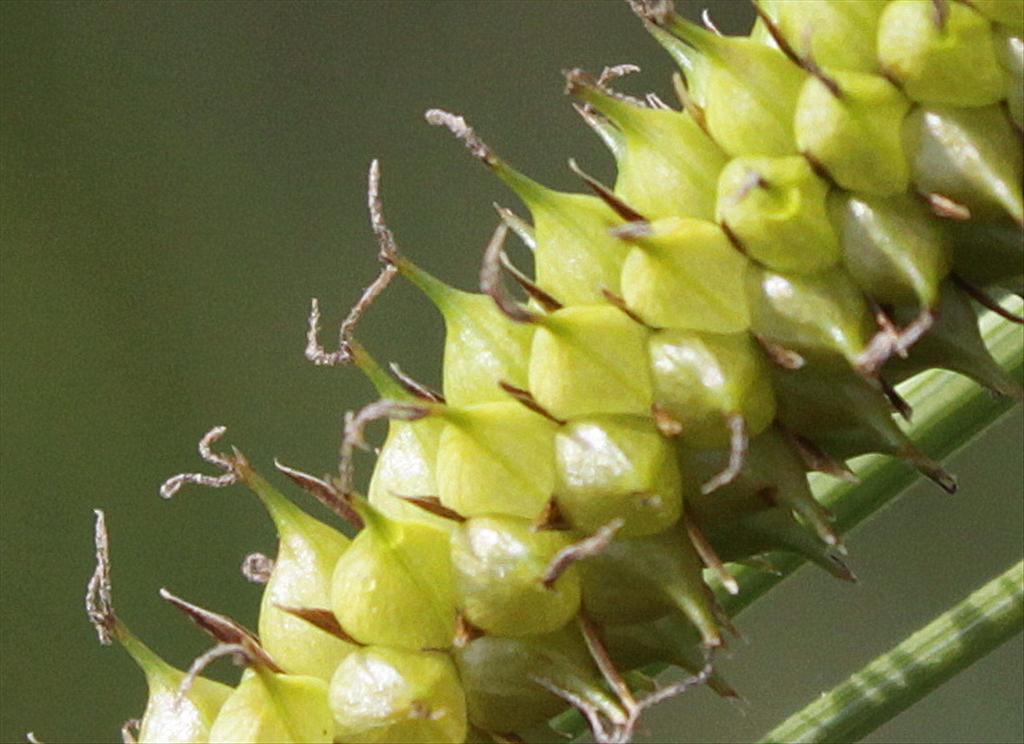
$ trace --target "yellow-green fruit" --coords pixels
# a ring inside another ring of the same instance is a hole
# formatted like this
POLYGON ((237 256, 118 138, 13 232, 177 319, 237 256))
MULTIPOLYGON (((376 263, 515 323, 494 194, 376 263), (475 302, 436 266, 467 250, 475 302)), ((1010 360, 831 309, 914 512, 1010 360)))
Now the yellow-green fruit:
POLYGON ((425 521, 440 527, 446 526, 447 520, 435 516, 406 500, 403 496, 420 496, 437 494, 438 490, 435 470, 438 445, 445 422, 438 417, 429 416, 415 421, 390 420, 386 439, 379 452, 367 496, 370 503, 387 516, 398 521, 425 521))
POLYGON ((877 72, 876 42, 878 22, 886 3, 876 0, 819 0, 812 2, 805 0, 772 0, 770 13, 791 46, 802 54, 811 54, 817 63, 828 69, 870 72, 877 72))
POLYGON ((584 700, 611 721, 621 723, 626 716, 611 694, 606 691, 580 634, 573 625, 553 633, 515 638, 483 636, 454 651, 454 656, 465 689, 470 720, 473 725, 487 732, 506 733, 544 721, 565 709, 565 701, 542 686, 538 680, 544 680, 584 700))
POLYGON ((334 737, 334 724, 327 698, 327 683, 319 678, 278 674, 262 668, 246 670, 240 683, 224 704, 210 732, 210 744, 281 744, 330 743, 334 737))
POLYGON ((934 3, 929 0, 892 0, 885 8, 879 23, 878 40, 878 54, 881 65, 892 77, 899 81, 907 95, 915 101, 930 104, 969 107, 989 105, 1003 99, 1004 85, 997 62, 991 25, 987 19, 963 2, 934 3))
POLYGON ((555 442, 555 456, 558 478, 555 495, 560 512, 577 531, 592 532, 616 519, 624 519, 624 524, 618 534, 623 537, 638 536, 662 531, 676 522, 682 510, 682 486, 677 463, 671 446, 648 418, 628 416, 594 416, 574 420, 559 430, 555 442))
POLYGON ((904 135, 911 158, 912 179, 917 190, 925 194, 938 194, 968 208, 970 216, 976 219, 998 219, 1006 214, 1019 225, 1024 224, 1024 198, 1021 193, 1024 176, 1024 154, 1018 134, 999 105, 981 108, 967 109, 930 107, 917 109, 906 118, 904 135))
POLYGON ((619 539, 612 542, 605 551, 581 563, 580 568, 583 579, 583 605, 588 614, 600 624, 625 624, 654 620, 673 611, 681 612, 698 630, 705 646, 718 646, 722 641, 713 599, 703 581, 701 572, 703 567, 692 544, 678 526, 654 535, 632 539, 619 539))
POLYGON ((772 343, 799 354, 827 359, 837 354, 851 364, 857 364, 874 332, 873 320, 861 291, 842 270, 832 269, 816 274, 787 275, 762 269, 752 269, 748 275, 748 294, 751 306, 754 332, 772 343))
POLYGON ((897 194, 907 189, 909 173, 901 139, 901 125, 911 103, 891 82, 880 76, 853 72, 835 72, 828 82, 816 77, 809 78, 804 85, 796 109, 794 125, 799 150, 821 167, 843 188, 882 196, 897 194), (831 88, 830 83, 838 86, 838 91, 831 88))
POLYGON ((438 445, 437 466, 438 494, 443 505, 465 516, 503 514, 532 519, 540 514, 550 500, 555 478, 552 448, 556 424, 515 401, 505 401, 446 411, 444 415, 447 421, 438 445))
POLYGON ((950 270, 952 255, 948 237, 921 200, 908 195, 882 198, 857 194, 837 193, 829 202, 836 226, 841 235, 844 267, 856 283, 876 301, 882 303, 915 303, 921 308, 932 308, 938 302, 940 285, 950 270))
POLYGON ((732 244, 719 226, 711 222, 684 218, 668 218, 651 224, 649 228, 627 238, 636 244, 624 263, 622 277, 623 296, 629 309, 645 322, 660 328, 675 328, 726 333, 747 330, 750 320, 744 285, 748 262, 732 244))
POLYGON ((476 517, 466 521, 452 532, 451 545, 456 601, 469 622, 486 633, 507 636, 531 635, 552 632, 569 622, 578 612, 580 597, 579 577, 575 567, 570 567, 549 585, 544 582, 553 558, 570 544, 570 539, 562 532, 539 530, 526 520, 510 517, 476 517))
POLYGON ((776 270, 795 272, 813 272, 827 268, 839 260, 839 242, 829 222, 826 207, 827 184, 815 174, 805 158, 796 156, 781 158, 735 158, 723 171, 719 180, 716 219, 728 228, 742 246, 744 252, 756 261, 776 270))
POLYGON ((617 308, 609 306, 582 306, 565 308, 545 317, 535 333, 529 364, 529 389, 540 405, 557 418, 564 419, 598 413, 648 414, 651 403, 651 385, 645 350, 649 331, 617 308))
POLYGON ((233 691, 226 685, 200 677, 196 678, 184 697, 179 694, 186 673, 171 666, 124 628, 119 626, 114 635, 145 673, 149 693, 145 711, 141 719, 138 740, 141 744, 203 744, 209 740, 210 729, 220 710, 233 691))
POLYGON ((444 648, 450 645, 455 630, 455 609, 447 532, 432 525, 420 522, 397 523, 373 511, 372 507, 363 511, 367 524, 337 562, 332 579, 331 606, 341 626, 348 634, 361 643, 386 645, 409 649, 444 648))
POLYGON ((656 406, 679 425, 681 439, 696 447, 728 447, 731 439, 728 417, 741 416, 749 435, 757 435, 774 419, 776 404, 770 380, 767 360, 748 333, 720 334, 667 330, 653 333, 649 346, 656 406))
POLYGON ((615 194, 650 221, 671 216, 684 216, 708 220, 714 217, 714 185, 728 158, 688 114, 656 108, 643 108, 607 94, 591 86, 585 85, 575 92, 600 112, 621 132, 621 143, 616 152, 618 175, 615 185, 615 194))
POLYGON ((446 331, 443 389, 447 400, 453 405, 469 405, 503 399, 503 395, 498 385, 499 380, 516 385, 524 385, 526 380, 524 360, 529 348, 532 328, 511 322, 494 306, 492 299, 484 295, 466 294, 459 297, 458 312, 450 313, 446 331))
POLYGON ((280 608, 326 608, 330 606, 331 579, 336 563, 349 544, 349 540, 339 532, 306 514, 274 489, 260 476, 250 472, 245 482, 258 494, 274 520, 279 539, 278 552, 262 597, 258 627, 262 645, 274 660, 291 674, 314 676, 327 681, 342 658, 355 647, 280 608))
POLYGON ((334 715, 334 740, 354 744, 403 744, 407 742, 420 742, 424 744, 460 744, 465 740, 467 729, 465 698, 455 667, 446 654, 434 651, 414 651, 376 646, 357 650, 343 661, 332 678, 329 690, 330 711, 334 715))
POLYGON ((504 394, 497 384, 502 380, 517 386, 525 386, 525 360, 532 332, 532 327, 513 322, 500 311, 489 296, 455 289, 420 269, 403 257, 395 259, 399 270, 421 289, 436 306, 444 318, 446 330, 443 371, 443 388, 447 401, 454 405, 468 405, 505 399, 504 394))
POLYGON ((700 93, 697 100, 704 108, 708 128, 715 141, 729 154, 735 156, 755 155, 784 156, 797 153, 792 128, 794 106, 801 86, 808 75, 776 50, 749 39, 738 37, 723 37, 676 16, 669 30, 707 58, 703 68, 695 67, 690 70, 707 79, 695 81, 694 86, 700 93))
POLYGON ((539 186, 532 190, 519 192, 533 215, 535 241, 534 260, 536 283, 563 304, 604 304, 603 289, 619 294, 619 276, 628 248, 611 234, 612 228, 622 223, 622 219, 597 197, 551 191, 539 186))

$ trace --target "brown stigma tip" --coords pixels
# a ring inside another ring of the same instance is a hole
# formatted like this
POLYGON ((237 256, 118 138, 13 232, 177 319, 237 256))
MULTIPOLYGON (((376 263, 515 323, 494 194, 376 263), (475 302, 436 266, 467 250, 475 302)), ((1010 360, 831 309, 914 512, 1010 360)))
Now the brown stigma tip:
POLYGON ((488 145, 477 135, 475 131, 466 121, 464 117, 444 110, 435 108, 427 110, 425 114, 426 121, 432 125, 445 127, 457 138, 463 142, 472 155, 490 166, 496 162, 496 156, 488 145))
POLYGON ((668 24, 675 15, 673 0, 628 0, 630 6, 633 11, 640 19, 659 26, 664 26, 668 24))
POLYGON ((166 480, 160 487, 160 495, 166 499, 172 498, 185 484, 194 484, 217 488, 225 487, 237 483, 240 477, 237 471, 238 459, 232 460, 212 450, 213 444, 220 440, 226 432, 226 426, 217 426, 208 431, 199 441, 198 450, 201 458, 206 462, 225 471, 222 475, 214 476, 198 473, 180 473, 166 480))
POLYGON ((260 584, 266 584, 269 580, 273 571, 274 565, 274 560, 262 553, 255 552, 246 556, 243 560, 241 567, 241 572, 244 578, 251 583, 260 584))
POLYGON ((96 566, 87 586, 85 601, 86 612, 97 633, 100 643, 104 645, 111 645, 118 622, 113 607, 110 574, 109 539, 105 523, 105 516, 103 510, 95 509, 94 539, 96 555, 96 566))

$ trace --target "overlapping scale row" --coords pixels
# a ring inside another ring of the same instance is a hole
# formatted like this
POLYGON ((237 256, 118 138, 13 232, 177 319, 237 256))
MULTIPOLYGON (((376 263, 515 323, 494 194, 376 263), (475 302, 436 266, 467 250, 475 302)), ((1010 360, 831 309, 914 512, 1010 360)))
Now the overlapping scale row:
MULTIPOLYGON (((697 671, 732 629, 706 581, 711 574, 735 592, 727 564, 778 550, 796 552, 841 578, 852 579, 838 536, 807 485, 810 469, 845 478, 845 459, 872 451, 900 457, 950 491, 956 481, 908 440, 894 418, 910 414, 893 385, 922 370, 940 366, 969 376, 1000 394, 1020 397, 1021 390, 988 355, 977 329, 976 306, 1022 288, 1021 105, 1024 3, 1014 0, 757 0, 758 22, 749 38, 726 37, 679 17, 665 0, 633 0, 634 11, 679 66, 680 110, 613 92, 614 69, 599 77, 572 70, 566 80, 578 110, 611 150, 619 169, 614 187, 604 187, 577 169, 591 193, 562 193, 542 186, 504 161, 458 116, 434 109, 426 118, 451 130, 524 202, 530 222, 502 208, 502 219, 533 252, 533 279, 514 268, 503 251, 504 225, 486 250, 479 293, 449 287, 401 253, 382 219, 377 166, 371 173, 371 213, 386 267, 358 313, 397 275, 416 285, 441 313, 446 327, 441 394, 384 371, 352 337, 352 322, 333 355, 317 347, 315 305, 308 355, 319 364, 354 363, 370 378, 383 400, 349 418, 340 477, 320 479, 278 466, 359 530, 353 539, 302 512, 253 471, 243 456, 212 453, 213 431, 200 450, 222 476, 183 475, 168 485, 245 483, 263 500, 281 536, 278 557, 267 575, 257 637, 231 621, 174 600, 248 667, 235 690, 167 667, 125 630, 109 607, 109 581, 92 587, 92 619, 140 661, 152 689, 140 741, 453 742, 513 738, 572 704, 584 711, 599 740, 628 740, 653 683, 625 672, 658 661, 697 671), (389 419, 366 497, 352 490, 351 453, 375 419, 389 419), (529 300, 513 300, 504 282, 518 281, 529 300)), ((706 668, 696 676, 724 696, 736 693, 706 668)))

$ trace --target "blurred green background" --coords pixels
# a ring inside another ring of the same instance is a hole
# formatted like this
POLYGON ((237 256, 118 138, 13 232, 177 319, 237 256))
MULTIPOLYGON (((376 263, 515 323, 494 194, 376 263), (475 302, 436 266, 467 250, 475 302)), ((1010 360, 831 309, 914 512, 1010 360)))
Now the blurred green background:
MULTIPOLYGON (((239 563, 252 550, 273 551, 273 534, 256 501, 241 490, 187 489, 172 503, 159 500, 155 489, 168 474, 198 466, 194 442, 213 424, 229 425, 229 439, 267 471, 274 455, 315 472, 333 469, 342 412, 368 401, 372 392, 355 371, 314 368, 302 356, 308 298, 319 296, 332 327, 378 270, 364 208, 365 171, 372 156, 382 158, 387 215, 407 254, 461 286, 473 286, 481 250, 496 221, 490 202, 517 203, 447 135, 422 123, 423 109, 437 105, 465 113, 494 147, 526 171, 559 188, 577 187, 564 162, 571 156, 605 180, 612 176, 611 159, 577 119, 561 91, 560 69, 630 61, 645 69, 632 85, 671 97, 668 62, 621 2, 606 2, 66 3, 0 2, 2 318, 2 434, 0 740, 17 742, 31 729, 47 742, 116 740, 120 722, 142 711, 142 679, 123 652, 98 646, 80 603, 92 563, 92 507, 104 507, 112 534, 116 602, 122 618, 174 663, 187 664, 208 642, 155 595, 160 585, 252 623, 260 591, 240 578, 239 563)), ((965 487, 954 499, 923 486, 849 541, 860 584, 850 587, 805 570, 740 620, 750 644, 736 643, 723 667, 749 702, 740 710, 701 690, 654 713, 650 724, 655 740, 724 741, 751 739, 1022 555, 1021 419, 1018 411, 951 463, 965 487)), ((1024 738, 1022 648, 1019 638, 874 735, 875 741, 1018 741, 1024 738)), ((375 353, 427 381, 438 382, 440 324, 423 299, 399 284, 367 318, 360 336, 375 353)), ((706 2, 724 30, 742 30, 751 15, 745 2, 706 2)), ((703 6, 681 3, 691 17, 703 6)))

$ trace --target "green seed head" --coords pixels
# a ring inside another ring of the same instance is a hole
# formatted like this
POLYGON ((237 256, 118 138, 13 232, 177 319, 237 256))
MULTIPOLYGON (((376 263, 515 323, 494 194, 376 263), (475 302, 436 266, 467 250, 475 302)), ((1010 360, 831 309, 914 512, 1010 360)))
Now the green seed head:
MULTIPOLYGON (((908 358, 895 358, 887 368, 888 374, 898 381, 929 368, 944 368, 967 376, 996 393, 1019 399, 1023 396, 1020 383, 1012 379, 992 357, 979 332, 976 313, 967 294, 950 282, 941 286, 941 299, 936 308, 936 319, 928 333, 910 349, 908 358)), ((903 321, 914 313, 914 307, 897 307, 893 313, 897 321, 903 321)))
MULTIPOLYGON (((996 32, 997 50, 1000 62, 1006 74, 1006 97, 1011 118, 1018 129, 1024 129, 1024 30, 1012 31, 1005 28, 998 28, 996 32)), ((1024 13, 1021 13, 1022 25, 1024 25, 1024 13)))
POLYGON ((279 538, 278 553, 262 597, 258 626, 262 645, 272 658, 291 673, 329 679, 338 662, 353 649, 352 645, 313 626, 283 608, 324 608, 330 606, 331 577, 337 560, 349 545, 349 540, 339 532, 308 515, 289 501, 261 477, 246 466, 242 468, 244 482, 262 501, 273 519, 279 538))
POLYGON ((722 640, 714 601, 705 590, 701 573, 703 566, 692 544, 677 527, 651 536, 613 541, 606 551, 580 564, 583 581, 583 605, 589 615, 598 623, 610 625, 635 623, 653 620, 672 612, 680 612, 697 628, 704 644, 709 647, 720 645, 722 640))
POLYGON ((837 356, 856 366, 874 332, 874 323, 861 291, 843 271, 836 268, 815 274, 790 275, 756 268, 749 271, 747 284, 754 332, 773 343, 806 356, 824 357, 837 356))
POLYGON ((877 71, 876 44, 878 22, 886 4, 875 0, 824 0, 820 2, 808 2, 804 0, 774 0, 768 9, 762 1, 761 6, 774 20, 791 47, 803 54, 811 54, 816 62, 825 68, 869 73, 877 71), (813 48, 804 48, 807 43, 813 48))
POLYGON ((719 36, 673 14, 665 26, 668 31, 690 45, 696 54, 703 56, 705 64, 692 63, 688 72, 692 87, 701 93, 698 100, 704 108, 708 130, 717 144, 732 156, 762 155, 779 157, 794 154, 796 150, 792 126, 794 110, 799 93, 807 74, 775 50, 748 38, 719 36))
POLYGON ((569 90, 599 112, 621 136, 621 145, 615 153, 619 171, 614 192, 639 213, 650 219, 672 216, 686 216, 701 219, 712 219, 714 212, 714 185, 727 158, 690 115, 666 109, 646 108, 611 94, 597 86, 595 82, 578 70, 569 74, 569 90))
POLYGON ((470 720, 473 725, 487 732, 501 733, 520 729, 543 721, 565 709, 565 701, 550 692, 549 685, 567 691, 592 705, 610 720, 623 720, 624 713, 602 684, 582 638, 574 626, 570 625, 556 632, 542 635, 511 638, 484 635, 454 651, 456 663, 465 689, 470 720))
POLYGON ((200 677, 195 678, 184 695, 180 694, 186 674, 166 663, 122 626, 115 636, 145 673, 149 693, 146 708, 141 720, 138 737, 140 744, 167 742, 171 744, 199 744, 208 740, 210 728, 232 691, 226 685, 200 677))
POLYGON ((912 180, 920 193, 941 195, 966 208, 966 216, 981 219, 997 219, 1007 215, 1019 225, 1024 224, 1024 198, 1021 191, 1024 178, 1024 154, 1019 145, 1019 137, 1000 106, 966 109, 930 107, 917 109, 908 116, 903 130, 907 149, 911 156, 912 180))
POLYGON ((861 195, 836 193, 829 204, 835 224, 841 235, 844 267, 854 281, 877 302, 896 304, 916 304, 921 308, 932 308, 938 300, 940 284, 949 271, 952 258, 951 248, 945 233, 922 201, 908 195, 883 198, 861 195))
POLYGON ((381 447, 368 489, 368 500, 377 509, 390 518, 400 521, 426 521, 437 526, 443 526, 443 521, 419 508, 402 497, 437 494, 438 490, 435 470, 440 436, 445 425, 443 420, 435 417, 426 417, 416 421, 390 420, 387 438, 381 447))
POLYGON ((525 385, 526 377, 525 361, 533 328, 515 323, 502 314, 487 295, 464 292, 441 282, 412 264, 404 257, 395 260, 400 270, 427 295, 443 315, 446 328, 443 385, 446 399, 454 405, 468 405, 506 399, 496 382, 503 380, 519 386, 525 385))
POLYGON ((1024 34, 1024 0, 971 0, 971 6, 990 19, 1006 26, 1018 35, 1024 34))

